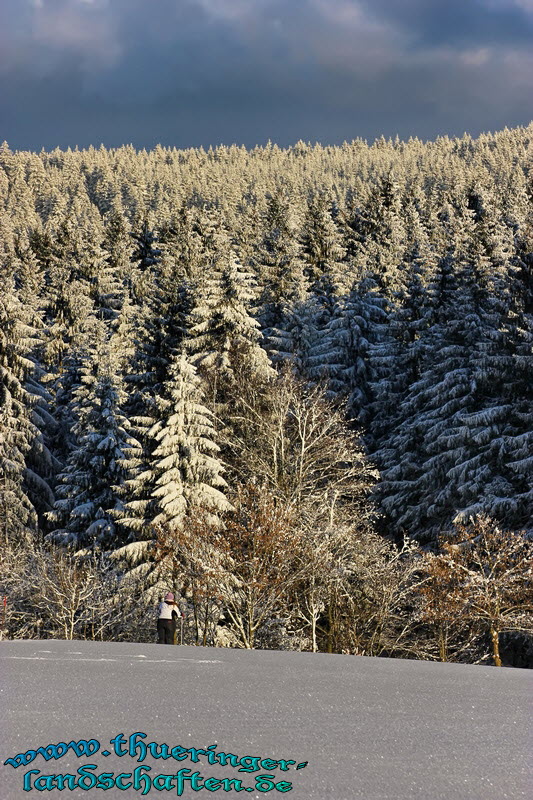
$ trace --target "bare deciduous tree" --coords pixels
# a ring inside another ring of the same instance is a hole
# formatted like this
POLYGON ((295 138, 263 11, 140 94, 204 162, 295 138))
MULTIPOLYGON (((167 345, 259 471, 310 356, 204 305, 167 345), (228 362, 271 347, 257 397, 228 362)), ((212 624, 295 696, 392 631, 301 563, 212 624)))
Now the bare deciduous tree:
POLYGON ((481 629, 490 635, 492 658, 496 666, 502 666, 500 651, 500 634, 505 631, 533 631, 533 544, 523 533, 503 531, 487 516, 478 516, 468 525, 457 525, 455 533, 442 538, 440 555, 427 557, 425 564, 428 579, 421 589, 424 601, 424 612, 426 619, 436 624, 442 630, 442 626, 451 622, 464 624, 472 636, 481 629))
POLYGON ((271 492, 287 505, 300 509, 311 506, 322 508, 329 518, 336 503, 350 504, 353 514, 368 516, 373 514, 372 506, 366 502, 368 494, 379 475, 366 458, 360 435, 349 427, 340 407, 328 399, 323 386, 310 387, 288 372, 283 372, 275 379, 260 385, 242 386, 240 398, 236 399, 234 412, 227 429, 225 446, 229 454, 230 467, 238 472, 242 483, 252 478, 267 486, 271 492))
POLYGON ((284 608, 289 587, 296 581, 298 576, 295 571, 294 556, 301 534, 293 514, 270 496, 267 487, 252 483, 238 488, 232 500, 235 510, 227 515, 225 522, 224 540, 226 569, 220 583, 224 601, 224 606, 231 628, 235 632, 241 647, 253 648, 257 630, 271 617, 284 608))
POLYGON ((166 588, 171 587, 175 594, 182 597, 187 606, 185 610, 185 627, 195 644, 206 646, 216 644, 216 626, 221 614, 222 593, 220 585, 224 570, 223 566, 225 546, 223 540, 224 534, 219 527, 214 526, 210 517, 199 508, 194 515, 187 518, 180 527, 160 526, 157 531, 154 559, 159 572, 159 582, 163 581, 166 588))
POLYGON ((329 652, 343 652, 364 655, 420 655, 416 640, 416 622, 412 615, 412 588, 417 579, 417 547, 408 542, 401 551, 368 528, 350 525, 346 520, 329 529, 316 529, 302 539, 301 560, 305 565, 294 593, 292 610, 297 620, 310 628, 313 652, 321 648, 329 652))
POLYGON ((139 634, 140 619, 138 601, 121 581, 121 576, 108 562, 103 554, 89 553, 79 555, 59 546, 44 546, 31 549, 20 546, 14 548, 4 547, 0 572, 0 592, 7 597, 6 614, 3 636, 13 638, 41 638, 56 637, 70 640, 76 638, 86 639, 127 638, 139 634))

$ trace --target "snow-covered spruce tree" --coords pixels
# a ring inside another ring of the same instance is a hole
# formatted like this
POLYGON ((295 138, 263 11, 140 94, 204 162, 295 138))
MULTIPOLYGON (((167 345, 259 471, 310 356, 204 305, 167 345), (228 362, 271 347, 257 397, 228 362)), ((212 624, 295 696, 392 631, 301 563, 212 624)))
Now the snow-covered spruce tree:
POLYGON ((336 297, 350 286, 345 283, 346 265, 343 261, 346 254, 346 250, 343 245, 341 234, 332 216, 330 205, 325 196, 316 196, 309 202, 302 233, 302 255, 305 263, 304 272, 308 280, 311 292, 316 296, 323 311, 324 322, 330 318, 336 297))
POLYGON ((135 313, 135 307, 127 301, 122 310, 117 331, 126 346, 123 351, 128 350, 130 355, 126 368, 127 374, 125 380, 129 390, 127 409, 130 415, 152 417, 154 400, 160 393, 169 376, 170 365, 176 354, 180 352, 189 335, 193 322, 192 312, 196 295, 193 288, 185 282, 174 282, 167 277, 160 276, 151 296, 140 310, 135 313))
POLYGON ((195 228, 195 214, 184 202, 169 223, 162 225, 159 234, 159 242, 161 250, 161 272, 165 279, 179 284, 184 283, 197 283, 202 281, 204 277, 201 273, 202 240, 198 232, 195 228))
POLYGON ((326 375, 329 388, 338 399, 345 398, 348 417, 363 425, 368 419, 372 397, 371 386, 375 373, 372 357, 376 348, 384 342, 387 319, 384 301, 375 290, 374 281, 368 280, 353 287, 349 294, 340 298, 336 304, 326 330, 325 345, 322 349, 322 372, 326 375))
POLYGON ((117 340, 122 341, 121 357, 126 373, 124 382, 130 391, 125 406, 135 439, 124 461, 128 481, 124 491, 130 505, 129 517, 131 521, 125 525, 126 535, 132 530, 141 529, 155 517, 154 502, 152 496, 153 487, 148 478, 147 470, 152 463, 152 455, 157 446, 155 436, 156 426, 165 416, 165 409, 161 399, 166 396, 166 387, 171 378, 173 366, 184 345, 191 323, 191 310, 194 301, 191 289, 185 283, 173 285, 161 277, 159 286, 150 301, 144 306, 142 316, 127 316, 135 307, 127 304, 123 307, 116 334, 117 340), (136 479, 141 474, 145 477, 136 479))
POLYGON ((129 232, 124 210, 115 199, 112 208, 103 216, 104 232, 103 246, 107 255, 106 259, 113 275, 123 283, 129 278, 130 268, 130 258, 132 254, 132 240, 129 232))
POLYGON ((103 242, 101 245, 100 267, 93 277, 92 285, 90 294, 93 299, 96 313, 102 318, 108 320, 116 320, 119 315, 127 293, 122 279, 111 258, 104 248, 103 242))
POLYGON ((37 514, 28 494, 27 471, 26 460, 30 451, 41 435, 33 419, 32 408, 36 399, 24 386, 24 380, 33 372, 34 364, 28 357, 34 344, 33 329, 24 322, 24 310, 11 289, 0 296, 0 535, 4 542, 30 542, 37 532, 37 514))
POLYGON ((533 314, 524 313, 523 317, 511 318, 504 335, 504 343, 506 358, 502 411, 503 434, 501 438, 502 448, 501 458, 503 462, 501 469, 512 487, 498 509, 485 506, 488 514, 492 511, 493 516, 517 527, 524 527, 530 531, 533 529, 533 415, 530 398, 533 361, 533 314))
POLYGON ((267 197, 267 205, 262 222, 264 231, 262 239, 254 254, 253 263, 259 285, 263 287, 259 300, 259 320, 263 329, 275 328, 280 324, 285 308, 298 301, 302 301, 307 294, 308 282, 303 273, 305 263, 302 258, 301 247, 297 237, 297 225, 288 200, 279 191, 267 197))
POLYGON ((479 319, 479 338, 470 355, 472 402, 459 417, 462 451, 457 451, 455 464, 449 475, 459 481, 458 520, 466 520, 478 513, 483 513, 514 527, 531 524, 533 509, 533 496, 531 492, 532 462, 526 455, 531 438, 533 417, 528 399, 527 376, 533 362, 531 344, 533 337, 532 318, 525 310, 522 293, 516 284, 511 255, 510 230, 500 222, 486 196, 471 192, 468 200, 474 214, 474 226, 466 245, 465 272, 470 281, 473 308, 479 319), (518 442, 518 458, 510 456, 518 442))
POLYGON ((12 223, 8 215, 2 212, 0 207, 0 263, 2 266, 2 273, 11 279, 15 272, 16 268, 16 238, 12 223))
POLYGON ((513 188, 513 197, 518 206, 515 213, 518 220, 515 235, 515 253, 511 259, 512 266, 509 271, 507 293, 509 299, 503 331, 503 350, 506 356, 505 368, 500 361, 501 383, 503 388, 505 423, 502 439, 502 454, 506 476, 513 485, 514 491, 507 496, 503 510, 505 515, 492 513, 508 525, 529 530, 533 529, 533 415, 530 398, 533 363, 533 206, 531 194, 521 193, 516 201, 513 188))
POLYGON ((347 192, 345 203, 339 216, 339 223, 343 238, 343 243, 346 250, 346 259, 351 265, 354 281, 360 280, 368 271, 367 266, 368 256, 365 245, 367 239, 372 229, 373 224, 371 214, 362 195, 363 191, 362 186, 357 193, 351 186, 347 192))
POLYGON ((131 264, 126 279, 126 288, 131 298, 140 305, 150 296, 156 274, 159 270, 161 251, 156 245, 157 237, 154 231, 150 229, 149 223, 145 220, 139 232, 134 232, 130 234, 135 243, 130 259, 131 264))
POLYGON ((416 239, 406 256, 403 268, 405 288, 398 291, 395 295, 393 303, 388 303, 385 326, 381 326, 378 336, 368 338, 372 368, 369 378, 371 383, 371 400, 368 417, 367 442, 372 452, 378 452, 379 467, 390 466, 389 457, 392 453, 389 443, 399 425, 398 417, 402 402, 411 385, 419 378, 428 351, 427 334, 435 320, 435 307, 444 302, 454 262, 452 253, 446 255, 438 262, 423 236, 421 241, 416 239))
POLYGON ((111 325, 113 332, 113 339, 118 361, 117 360, 118 371, 122 376, 126 376, 130 374, 135 357, 136 347, 140 339, 139 331, 140 327, 138 309, 131 301, 127 292, 124 296, 120 311, 116 319, 112 321, 111 325))
POLYGON ((84 341, 87 322, 94 310, 90 282, 84 273, 82 263, 86 255, 86 248, 75 219, 67 217, 62 220, 57 231, 50 227, 41 232, 35 231, 31 237, 30 242, 44 273, 46 285, 44 308, 44 361, 53 376, 62 372, 64 359, 84 341))
POLYGON ((225 402, 230 387, 235 382, 237 373, 269 375, 271 371, 268 357, 261 345, 261 335, 258 321, 250 314, 256 297, 251 274, 244 271, 233 255, 207 282, 206 293, 198 302, 193 312, 193 324, 187 346, 193 363, 198 369, 199 373, 209 384, 210 395, 215 403, 225 402))
POLYGON ((509 277, 506 282, 499 276, 491 294, 491 308, 484 310, 483 319, 490 324, 485 338, 473 352, 471 358, 473 378, 474 407, 462 415, 461 421, 469 444, 468 470, 459 462, 456 469, 460 471, 462 504, 456 517, 457 521, 465 521, 477 514, 489 514, 492 518, 517 529, 521 527, 531 528, 533 521, 533 459, 531 455, 533 442, 533 415, 530 398, 531 371, 533 366, 533 317, 525 311, 524 295, 516 285, 513 271, 509 269, 509 277))
POLYGON ((208 204, 201 201, 194 210, 192 218, 192 230, 191 234, 200 248, 199 261, 194 280, 199 290, 203 293, 210 293, 211 277, 220 270, 220 264, 230 264, 235 255, 232 246, 231 233, 228 228, 226 220, 222 218, 221 211, 216 204, 208 204))
POLYGON ((174 357, 168 378, 155 402, 157 416, 148 432, 148 437, 155 445, 150 453, 144 453, 138 444, 129 450, 123 463, 128 475, 122 490, 124 508, 118 519, 119 524, 130 531, 129 543, 115 553, 116 558, 124 559, 134 570, 132 575, 142 577, 151 572, 151 580, 154 584, 164 572, 165 563, 154 564, 153 560, 157 526, 179 527, 189 515, 201 509, 212 524, 216 523, 219 514, 231 507, 222 490, 226 484, 222 476, 223 467, 217 455, 219 448, 215 441, 214 417, 204 404, 202 384, 194 367, 182 351, 174 357))
POLYGON ((56 542, 71 546, 75 549, 97 549, 108 551, 116 547, 119 537, 114 518, 121 505, 118 493, 124 474, 122 465, 126 449, 136 444, 130 433, 131 426, 121 409, 126 397, 120 378, 117 374, 117 356, 109 339, 104 322, 99 322, 93 347, 82 360, 80 371, 80 383, 73 392, 73 445, 64 471, 58 476, 57 499, 47 518, 56 526, 48 537, 56 542))
POLYGON ((123 291, 121 280, 113 265, 109 260, 109 255, 105 247, 106 241, 106 234, 103 223, 95 208, 86 202, 76 204, 76 230, 75 247, 71 257, 71 263, 79 273, 81 280, 87 284, 87 292, 94 305, 95 312, 100 316, 106 319, 112 319, 116 317, 117 312, 120 307, 123 291))
POLYGON ((480 239, 468 235, 469 215, 464 227, 456 231, 453 253, 442 261, 434 288, 434 325, 422 331, 417 374, 399 398, 395 429, 374 456, 383 473, 380 491, 383 506, 397 525, 417 537, 432 537, 465 509, 490 511, 499 517, 505 505, 502 499, 515 493, 504 469, 501 456, 501 436, 507 413, 502 407, 499 375, 505 362, 501 331, 504 300, 494 287, 503 285, 490 255, 480 239))
POLYGON ((39 328, 42 328, 42 316, 39 312, 43 303, 42 295, 44 287, 44 273, 26 237, 18 237, 15 244, 15 285, 18 297, 27 309, 32 309, 35 313, 39 328))
POLYGON ((63 283, 76 282, 78 290, 89 296, 97 308, 107 315, 112 314, 118 306, 118 298, 112 298, 112 294, 120 295, 120 285, 112 267, 108 263, 108 253, 106 247, 106 234, 103 222, 97 210, 89 201, 77 175, 74 195, 70 196, 71 187, 60 198, 61 205, 46 216, 45 225, 32 231, 30 239, 36 255, 46 275, 47 285, 53 285, 59 293, 63 283))
POLYGON ((407 203, 405 213, 406 245, 402 261, 399 266, 402 276, 399 281, 400 287, 393 296, 392 301, 395 305, 403 305, 406 298, 412 297, 415 291, 422 295, 429 283, 433 278, 439 262, 439 258, 444 254, 449 243, 448 232, 445 226, 446 217, 445 213, 442 225, 437 214, 421 210, 422 201, 417 191, 414 196, 410 197, 407 203), (432 239, 432 234, 439 228, 444 228, 441 232, 444 248, 440 251, 432 239))
MULTIPOLYGON (((258 197, 252 182, 245 190, 242 196, 238 198, 238 202, 232 204, 229 214, 229 221, 233 234, 232 240, 234 248, 239 255, 241 262, 254 269, 255 261, 255 255, 259 248, 263 235, 262 216, 264 209, 263 198, 258 197)), ((258 283, 261 284, 261 278, 257 270, 253 270, 258 283)))
POLYGON ((159 512, 154 520, 155 524, 165 523, 178 524, 193 508, 200 508, 213 514, 216 522, 216 515, 230 506, 221 490, 226 484, 222 477, 223 467, 216 455, 220 447, 213 441, 214 430, 212 416, 203 401, 200 381, 183 351, 172 366, 169 380, 166 385, 166 398, 162 399, 163 418, 155 425, 152 434, 158 445, 152 453, 153 465, 152 469, 156 476, 153 496, 156 500, 159 512))
POLYGON ((15 232, 18 233, 38 226, 38 216, 35 210, 32 193, 28 184, 27 175, 24 163, 21 159, 14 157, 9 165, 4 164, 8 178, 8 191, 5 203, 7 215, 13 219, 16 223, 15 232))
POLYGON ((402 201, 400 185, 393 173, 389 172, 380 179, 365 203, 346 216, 345 223, 348 230, 348 252, 352 255, 357 270, 364 274, 369 272, 382 290, 387 293, 395 291, 400 285, 399 269, 401 265, 406 242, 402 210, 402 201))
POLYGON ((455 513, 456 506, 452 504, 458 482, 451 484, 446 472, 456 464, 451 454, 452 444, 451 432, 452 420, 469 406, 471 372, 463 366, 468 360, 468 351, 474 344, 477 334, 477 321, 470 318, 466 308, 458 308, 458 316, 450 317, 442 327, 435 327, 425 341, 429 351, 441 354, 441 362, 434 356, 423 365, 419 378, 412 382, 399 405, 396 421, 397 426, 382 450, 374 454, 382 475, 382 480, 379 490, 382 506, 393 521, 394 529, 422 539, 436 535, 438 528, 448 523, 455 513))
POLYGON ((516 225, 515 236, 515 251, 512 258, 517 282, 515 288, 525 311, 529 315, 533 315, 533 197, 530 197, 528 206, 519 214, 520 223, 516 225))
POLYGON ((27 360, 23 384, 31 399, 30 406, 30 417, 40 433, 32 439, 32 446, 26 456, 25 478, 27 486, 28 496, 38 515, 40 526, 44 511, 48 510, 53 499, 50 483, 55 466, 54 460, 48 446, 51 437, 55 435, 57 426, 49 412, 50 396, 45 385, 45 371, 41 363, 44 337, 42 305, 43 301, 41 294, 43 289, 44 277, 26 236, 15 236, 14 246, 9 265, 10 276, 5 275, 8 289, 8 303, 12 303, 16 311, 17 323, 24 334, 26 348, 24 352, 27 360))
POLYGON ((86 178, 86 184, 88 197, 91 202, 98 210, 103 217, 112 210, 120 190, 116 176, 107 165, 93 161, 93 165, 87 173, 86 178))
MULTIPOLYGON (((460 235, 453 208, 446 203, 439 213, 438 222, 443 231, 442 240, 448 242, 447 248, 435 266, 432 258, 428 265, 419 258, 421 250, 427 250, 422 236, 420 248, 415 241, 402 266, 404 289, 395 293, 394 304, 390 311, 390 322, 383 340, 372 347, 373 376, 372 393, 374 398, 369 419, 369 428, 366 439, 371 453, 383 477, 376 492, 383 508, 387 508, 389 529, 398 534, 401 528, 396 523, 393 509, 413 514, 416 503, 411 499, 412 509, 405 505, 405 498, 398 501, 397 493, 401 490, 416 492, 421 472, 422 453, 427 442, 420 427, 415 435, 414 428, 420 410, 415 399, 422 373, 433 363, 434 349, 442 346, 440 338, 458 296, 456 273, 456 243, 460 235), (440 319, 441 327, 438 331, 433 327, 440 319)), ((414 531, 407 529, 408 535, 417 535, 414 531)), ((411 227, 415 221, 411 214, 411 227)))
POLYGON ((329 341, 324 340, 325 327, 322 323, 323 317, 323 309, 314 295, 303 301, 299 301, 286 308, 278 327, 270 330, 266 342, 266 347, 274 364, 281 365, 289 365, 294 375, 300 378, 315 381, 320 380, 324 375, 324 363, 323 351, 327 350, 329 341))
MULTIPOLYGON (((37 512, 40 528, 46 529, 45 514, 52 508, 54 501, 53 487, 55 482, 55 476, 61 464, 53 453, 53 444, 58 436, 58 424, 52 413, 52 397, 47 387, 47 374, 40 362, 39 355, 42 349, 42 339, 38 327, 29 326, 35 336, 34 343, 29 355, 33 367, 27 375, 24 386, 31 396, 32 404, 31 418, 40 434, 32 439, 32 446, 27 455, 25 476, 30 500, 37 512)), ((30 310, 30 319, 35 318, 30 310)), ((39 323, 38 315, 34 315, 39 323)))

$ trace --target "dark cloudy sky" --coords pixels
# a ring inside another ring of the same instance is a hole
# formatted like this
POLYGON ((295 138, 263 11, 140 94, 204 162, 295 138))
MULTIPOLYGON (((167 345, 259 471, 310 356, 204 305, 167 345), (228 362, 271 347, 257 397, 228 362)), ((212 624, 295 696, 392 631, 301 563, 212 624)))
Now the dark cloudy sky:
POLYGON ((0 141, 6 139, 14 150, 127 143, 149 148, 158 143, 180 147, 237 143, 251 146, 271 140, 285 146, 300 140, 335 144, 361 136, 370 140, 380 135, 428 138, 441 134, 460 135, 526 124, 533 118, 533 0, 0 0, 0 141))

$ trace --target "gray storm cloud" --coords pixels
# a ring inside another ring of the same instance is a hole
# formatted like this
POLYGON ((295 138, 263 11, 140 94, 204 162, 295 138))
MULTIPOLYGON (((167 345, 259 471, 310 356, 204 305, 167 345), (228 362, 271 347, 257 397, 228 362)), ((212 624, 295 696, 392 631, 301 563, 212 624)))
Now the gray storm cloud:
POLYGON ((161 143, 188 146, 234 141, 250 145, 270 139, 286 145, 298 138, 336 142, 360 136, 418 135, 423 138, 527 123, 533 115, 533 0, 513 0, 283 0, 2 0, 0 7, 0 135, 18 149, 106 143, 113 146, 127 141, 143 147, 161 143))

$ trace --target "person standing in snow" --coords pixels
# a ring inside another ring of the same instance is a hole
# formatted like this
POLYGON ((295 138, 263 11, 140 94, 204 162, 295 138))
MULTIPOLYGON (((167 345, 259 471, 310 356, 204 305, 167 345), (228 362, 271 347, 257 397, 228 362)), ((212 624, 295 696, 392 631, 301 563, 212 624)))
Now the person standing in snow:
POLYGON ((174 640, 175 636, 177 619, 182 616, 175 601, 173 593, 168 592, 165 596, 163 601, 159 604, 157 625, 158 641, 159 644, 174 644, 174 640))

